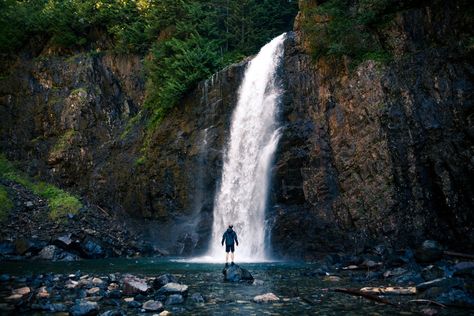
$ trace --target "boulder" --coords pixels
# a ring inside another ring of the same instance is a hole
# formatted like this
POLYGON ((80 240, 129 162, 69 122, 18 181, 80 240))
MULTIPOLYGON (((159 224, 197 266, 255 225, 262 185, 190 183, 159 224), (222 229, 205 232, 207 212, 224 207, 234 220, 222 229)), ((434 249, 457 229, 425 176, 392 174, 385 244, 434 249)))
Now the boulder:
POLYGON ((80 246, 85 255, 90 258, 101 258, 105 256, 105 253, 102 247, 98 243, 91 239, 86 239, 86 241, 80 246))
POLYGON ((170 283, 168 283, 163 286, 158 290, 158 294, 163 294, 167 295, 176 294, 186 295, 188 290, 188 287, 189 286, 172 282, 170 283))
POLYGON ((37 257, 38 259, 47 260, 57 260, 60 251, 57 246, 53 245, 49 245, 49 246, 44 247, 39 253, 37 257))
POLYGON ((161 302, 152 300, 147 300, 149 301, 144 302, 142 306, 142 307, 145 311, 154 312, 160 312, 164 310, 163 305, 161 302))
POLYGON ((203 296, 199 293, 195 293, 191 295, 191 300, 196 303, 204 303, 205 301, 203 296))
POLYGON ((224 281, 236 282, 245 281, 253 281, 254 279, 253 277, 248 270, 245 269, 238 266, 239 265, 233 264, 235 265, 226 266, 223 271, 224 277, 224 281))
POLYGON ((72 316, 82 316, 97 315, 99 311, 99 307, 97 303, 96 302, 92 302, 82 299, 80 300, 76 300, 75 304, 71 307, 70 311, 69 311, 72 316))
POLYGON ((438 260, 442 258, 443 254, 443 250, 439 244, 439 243, 433 240, 425 240, 421 246, 415 251, 415 258, 417 262, 426 263, 433 262, 438 260))
POLYGON ((147 284, 145 279, 141 279, 135 276, 131 275, 126 275, 123 280, 124 285, 123 288, 123 294, 126 295, 133 295, 146 292, 149 290, 149 286, 147 284))
POLYGON ((178 280, 173 275, 169 274, 163 274, 156 278, 153 283, 153 287, 156 289, 158 289, 165 285, 169 283, 178 283, 178 280))
POLYGON ((182 295, 180 294, 171 294, 167 299, 165 303, 167 305, 169 305, 180 304, 184 302, 184 299, 182 295))
POLYGON ((275 302, 281 300, 273 293, 265 293, 267 294, 258 295, 253 298, 253 301, 257 303, 264 303, 275 302))

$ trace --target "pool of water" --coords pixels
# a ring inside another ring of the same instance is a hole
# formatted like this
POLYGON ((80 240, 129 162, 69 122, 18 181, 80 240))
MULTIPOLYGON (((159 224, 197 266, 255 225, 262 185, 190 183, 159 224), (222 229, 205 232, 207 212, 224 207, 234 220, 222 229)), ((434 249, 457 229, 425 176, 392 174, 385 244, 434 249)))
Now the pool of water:
MULTIPOLYGON (((335 292, 331 289, 338 287, 359 288, 365 286, 384 285, 379 281, 365 283, 351 282, 350 274, 342 275, 342 280, 338 282, 324 281, 322 276, 311 276, 311 271, 317 268, 313 264, 297 262, 274 262, 241 264, 242 267, 248 269, 256 279, 263 281, 262 285, 255 285, 244 283, 229 283, 221 281, 223 264, 198 263, 158 258, 141 258, 139 259, 118 259, 86 260, 75 262, 12 262, 0 263, 0 273, 6 273, 17 276, 48 273, 65 274, 73 273, 79 270, 84 274, 106 275, 110 273, 130 273, 138 276, 149 277, 158 276, 164 273, 171 273, 178 277, 179 282, 189 285, 189 296, 199 291, 205 298, 207 303, 197 304, 188 299, 182 305, 166 307, 175 314, 188 315, 374 315, 419 315, 421 309, 427 307, 408 303, 413 297, 392 296, 387 299, 401 307, 394 307, 373 302, 366 299, 335 292), (269 292, 276 294, 280 299, 278 303, 258 304, 253 302, 252 297, 269 292)), ((453 309, 439 310, 441 315, 469 315, 469 311, 453 309)), ((140 310, 132 310, 122 307, 129 315, 135 315, 140 310)), ((101 306, 101 312, 111 308, 101 306)))

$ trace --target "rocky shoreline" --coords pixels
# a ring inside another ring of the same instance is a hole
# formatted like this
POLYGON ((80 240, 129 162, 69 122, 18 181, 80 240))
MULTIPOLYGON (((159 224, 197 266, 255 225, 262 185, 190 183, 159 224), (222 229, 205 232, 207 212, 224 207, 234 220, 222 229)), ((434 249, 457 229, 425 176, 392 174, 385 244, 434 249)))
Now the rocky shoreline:
POLYGON ((61 222, 54 221, 48 218, 48 206, 46 201, 33 193, 20 184, 12 181, 1 179, 0 183, 9 189, 14 207, 9 213, 8 218, 0 223, 0 260, 37 260, 70 261, 101 258, 118 257, 160 256, 167 253, 154 247, 138 233, 130 230, 124 218, 120 219, 97 205, 85 205, 77 215, 70 214, 61 222))
POLYGON ((287 311, 293 311, 293 304, 304 304, 309 312, 327 302, 329 296, 338 299, 353 299, 345 294, 368 299, 348 301, 366 306, 377 305, 381 308, 391 308, 411 314, 432 315, 468 315, 474 308, 474 261, 450 256, 434 241, 425 241, 418 249, 395 252, 381 245, 370 249, 360 255, 331 254, 307 267, 293 271, 291 267, 277 273, 271 272, 263 275, 236 265, 225 267, 223 271, 224 277, 218 277, 219 266, 213 266, 212 273, 197 272, 187 264, 177 273, 138 273, 134 275, 125 272, 105 273, 88 273, 79 271, 59 274, 51 273, 23 275, 19 270, 17 275, 4 273, 0 275, 0 312, 7 314, 68 313, 72 315, 133 315, 143 313, 152 313, 160 315, 207 313, 198 308, 223 304, 263 304, 269 308, 287 306, 287 311), (249 295, 248 301, 239 300, 238 294, 231 301, 221 297, 225 294, 215 286, 227 286, 224 291, 231 292, 238 289, 249 295), (309 289, 311 296, 292 285, 292 273, 296 273, 298 283, 315 282, 320 285, 309 289), (276 285, 277 281, 289 283, 288 289, 276 285), (287 275, 279 273, 286 270, 287 275))

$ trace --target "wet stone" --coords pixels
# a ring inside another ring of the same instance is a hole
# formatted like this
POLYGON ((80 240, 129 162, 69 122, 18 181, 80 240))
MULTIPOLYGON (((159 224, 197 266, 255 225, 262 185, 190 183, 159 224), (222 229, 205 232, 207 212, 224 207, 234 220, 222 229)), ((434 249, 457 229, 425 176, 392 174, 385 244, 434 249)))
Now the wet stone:
POLYGON ((188 286, 186 285, 175 283, 167 283, 167 284, 161 287, 158 291, 159 294, 164 294, 168 295, 173 294, 180 294, 184 295, 188 290, 188 286))
POLYGON ((142 308, 146 311, 159 312, 163 310, 163 305, 161 302, 152 300, 150 300, 143 303, 142 308))
POLYGON ((191 295, 191 300, 196 303, 204 303, 204 299, 202 295, 199 293, 195 293, 191 295))
POLYGON ((265 293, 267 294, 258 295, 253 298, 253 301, 257 303, 266 303, 275 302, 281 300, 273 293, 265 293))
POLYGON ((76 300, 76 303, 72 306, 70 310, 70 315, 75 316, 96 315, 97 314, 99 310, 99 306, 96 302, 92 302, 85 300, 76 300))
POLYGON ((167 299, 165 304, 168 305, 182 304, 184 301, 184 299, 182 295, 178 294, 171 294, 167 299))
POLYGON ((126 295, 132 295, 145 292, 148 291, 149 287, 147 284, 145 279, 141 279, 132 275, 126 275, 124 279, 123 293, 126 295))
POLYGON ((154 288, 158 289, 165 285, 169 283, 178 283, 178 280, 173 275, 169 274, 165 274, 161 275, 154 280, 153 285, 154 288))

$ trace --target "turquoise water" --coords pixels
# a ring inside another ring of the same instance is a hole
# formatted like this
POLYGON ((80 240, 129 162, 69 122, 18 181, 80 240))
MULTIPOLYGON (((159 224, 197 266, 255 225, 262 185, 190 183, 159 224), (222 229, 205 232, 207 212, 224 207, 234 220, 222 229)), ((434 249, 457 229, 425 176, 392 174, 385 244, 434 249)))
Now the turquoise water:
MULTIPOLYGON (((337 287, 348 287, 359 288, 364 286, 381 285, 382 281, 359 283, 350 282, 350 274, 343 275, 340 282, 324 281, 321 276, 307 276, 317 267, 313 264, 292 262, 262 263, 241 264, 241 266, 249 270, 257 280, 263 280, 263 285, 254 285, 243 283, 235 284, 222 281, 222 264, 214 264, 178 262, 167 259, 143 258, 139 259, 119 259, 87 260, 75 262, 12 262, 0 264, 0 273, 7 273, 17 276, 25 276, 42 273, 69 274, 79 270, 84 274, 104 276, 110 273, 131 273, 138 276, 151 277, 170 272, 179 278, 179 282, 189 285, 189 296, 199 291, 207 301, 203 304, 196 304, 188 298, 184 304, 166 307, 175 314, 186 315, 374 315, 418 315, 423 306, 411 304, 406 301, 415 297, 388 296, 388 300, 402 307, 394 307, 380 304, 361 298, 335 292, 330 289, 337 287), (252 297, 273 291, 281 300, 277 303, 259 304, 252 302, 252 297)), ((462 310, 450 309, 442 311, 439 315, 469 315, 468 311, 462 310)), ((140 311, 128 309, 125 304, 121 307, 130 315, 136 315, 140 311)), ((112 308, 100 301, 101 312, 112 308)))

